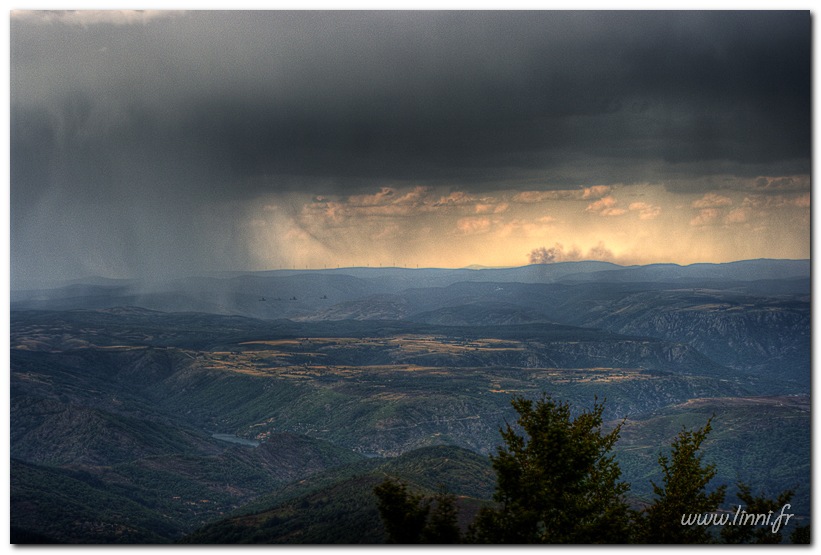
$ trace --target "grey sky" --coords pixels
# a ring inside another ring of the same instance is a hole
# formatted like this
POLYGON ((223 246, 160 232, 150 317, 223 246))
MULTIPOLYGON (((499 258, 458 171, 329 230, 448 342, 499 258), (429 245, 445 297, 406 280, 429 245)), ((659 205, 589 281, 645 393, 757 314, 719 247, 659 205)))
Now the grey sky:
POLYGON ((251 259, 242 224, 255 203, 271 195, 299 193, 340 196, 371 193, 382 187, 426 186, 478 194, 495 191, 567 189, 593 185, 652 183, 676 193, 702 193, 723 188, 744 188, 754 177, 810 174, 810 13, 806 12, 196 12, 131 18, 82 14, 14 13, 11 28, 11 203, 12 278, 21 281, 92 274, 147 275, 248 267, 251 259))

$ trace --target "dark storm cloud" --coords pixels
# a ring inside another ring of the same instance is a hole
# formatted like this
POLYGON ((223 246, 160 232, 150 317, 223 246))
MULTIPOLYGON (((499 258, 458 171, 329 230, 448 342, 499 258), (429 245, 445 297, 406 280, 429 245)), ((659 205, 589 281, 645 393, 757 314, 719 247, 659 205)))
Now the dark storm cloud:
MULTIPOLYGON (((548 175, 559 181, 630 181, 665 172, 666 164, 690 174, 710 173, 719 164, 741 174, 807 171, 809 163, 809 17, 807 13, 406 13, 196 13, 129 27, 100 25, 78 26, 16 22, 13 27, 13 130, 35 127, 51 135, 50 148, 65 148, 80 174, 88 167, 175 176, 198 166, 213 179, 191 185, 207 194, 224 194, 226 183, 251 194, 259 188, 302 188, 306 179, 324 178, 324 184, 350 185, 377 180, 408 180, 503 186, 517 179, 548 175)), ((22 170, 33 155, 23 153, 18 160, 22 170)))
MULTIPOLYGON (((53 254, 68 253, 71 242, 118 253, 120 231, 102 225, 96 238, 54 224, 54 210, 65 210, 64 218, 93 219, 96 213, 144 232, 143 242, 162 252, 191 252, 191 268, 212 243, 238 230, 224 228, 262 194, 296 191, 317 194, 371 192, 386 184, 439 185, 461 190, 530 189, 644 181, 683 183, 717 174, 752 177, 808 173, 810 160, 810 16, 805 12, 196 12, 133 18, 80 14, 63 17, 13 13, 11 29, 11 95, 12 259, 52 239, 53 254), (198 219, 219 204, 224 226, 211 231, 198 219), (193 239, 190 228, 206 237, 193 239)), ((226 266, 241 265, 249 253, 227 247, 226 266)))

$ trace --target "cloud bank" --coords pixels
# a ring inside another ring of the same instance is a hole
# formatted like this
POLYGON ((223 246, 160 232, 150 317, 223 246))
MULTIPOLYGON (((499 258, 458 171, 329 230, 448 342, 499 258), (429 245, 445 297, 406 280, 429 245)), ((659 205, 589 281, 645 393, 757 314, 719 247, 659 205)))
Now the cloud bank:
MULTIPOLYGON (((463 233, 546 233, 543 217, 558 225, 576 225, 578 209, 599 220, 655 222, 674 211, 653 198, 626 198, 617 189, 642 184, 705 203, 730 191, 794 197, 810 190, 810 16, 801 12, 205 12, 61 12, 13 12, 11 20, 11 263, 13 280, 86 275, 148 276, 285 264, 294 256, 293 244, 272 230, 301 230, 329 250, 324 234, 359 217, 361 238, 371 237, 370 220, 382 218, 384 235, 423 236, 440 228, 425 216, 453 210, 447 229, 463 233), (264 253, 260 253, 259 222, 270 226, 264 253)), ((721 218, 699 213, 682 222, 716 223, 721 218)))

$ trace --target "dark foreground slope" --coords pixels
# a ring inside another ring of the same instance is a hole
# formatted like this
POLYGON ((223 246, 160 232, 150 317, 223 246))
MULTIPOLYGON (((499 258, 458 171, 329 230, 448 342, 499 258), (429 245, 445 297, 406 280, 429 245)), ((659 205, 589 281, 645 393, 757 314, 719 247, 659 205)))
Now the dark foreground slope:
MULTIPOLYGON (((222 516, 260 495, 324 469, 360 460, 355 454, 309 438, 288 437, 278 438, 258 448, 214 444, 208 452, 195 451, 157 456, 141 456, 116 464, 71 464, 67 465, 35 464, 12 458, 11 469, 11 523, 18 531, 38 534, 62 543, 166 543, 178 538, 181 534, 222 516)), ((110 430, 99 430, 99 434, 110 435, 110 430)))
POLYGON ((464 523, 469 521, 482 501, 490 499, 495 485, 495 477, 488 458, 459 448, 440 446, 415 450, 394 459, 378 459, 329 472, 286 489, 275 497, 260 500, 237 516, 211 524, 184 538, 181 543, 209 544, 244 543, 354 544, 384 543, 385 536, 372 489, 388 477, 405 482, 415 491, 433 496, 441 487, 457 496, 464 523))

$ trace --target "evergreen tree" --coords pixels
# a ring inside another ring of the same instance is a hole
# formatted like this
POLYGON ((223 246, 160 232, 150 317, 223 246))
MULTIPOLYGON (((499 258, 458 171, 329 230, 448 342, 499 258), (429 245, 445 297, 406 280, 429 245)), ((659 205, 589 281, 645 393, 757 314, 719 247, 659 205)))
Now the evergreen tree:
POLYGON ((711 493, 706 493, 706 487, 716 474, 715 464, 703 464, 703 454, 699 452, 702 443, 711 430, 711 417, 702 429, 694 431, 682 430, 672 443, 670 457, 660 453, 658 460, 663 472, 663 481, 661 486, 651 482, 656 498, 653 504, 645 509, 639 541, 643 543, 674 543, 679 544, 710 543, 713 539, 706 526, 694 524, 686 525, 682 522, 684 515, 715 512, 724 499, 726 486, 721 486, 711 493))
MULTIPOLYGON (((762 524, 757 526, 751 525, 723 526, 720 532, 721 539, 727 543, 740 544, 744 543, 769 544, 778 544, 782 542, 783 526, 780 526, 778 531, 774 532, 771 524, 762 524)), ((788 490, 779 494, 775 500, 760 496, 753 496, 750 487, 743 483, 738 483, 738 496, 747 514, 765 514, 774 513, 773 518, 777 518, 778 514, 782 509, 792 498, 794 491, 788 490)))
POLYGON ((457 522, 457 513, 454 496, 445 492, 443 487, 434 498, 427 498, 421 495, 410 493, 405 484, 390 479, 373 488, 378 501, 378 508, 388 536, 388 543, 403 544, 446 544, 459 543, 461 538, 457 522))
POLYGON ((439 492, 435 497, 433 501, 433 505, 426 523, 423 529, 421 537, 421 543, 430 544, 451 544, 460 543, 461 539, 461 534, 458 526, 457 517, 457 511, 454 495, 446 493, 442 487, 439 492))
POLYGON ((605 435, 601 430, 603 405, 596 403, 593 409, 572 418, 569 404, 555 401, 547 395, 535 403, 522 398, 515 398, 512 403, 519 416, 517 423, 524 435, 508 424, 501 432, 504 444, 491 459, 497 475, 497 488, 493 498, 499 506, 481 510, 471 529, 471 540, 481 543, 621 543, 629 540, 630 511, 623 498, 630 485, 619 481, 621 471, 610 452, 619 435, 620 425, 605 435))
MULTIPOLYGON (((704 524, 684 522, 688 516, 715 513, 725 497, 726 485, 707 493, 707 487, 716 474, 715 464, 704 464, 700 447, 711 430, 712 417, 701 429, 690 431, 683 429, 673 441, 668 454, 660 453, 658 459, 662 474, 661 486, 651 481, 656 500, 640 513, 630 510, 623 498, 630 485, 619 481, 621 471, 611 451, 619 436, 621 424, 605 435, 602 431, 603 405, 596 402, 593 409, 572 418, 569 404, 544 396, 538 402, 516 397, 511 403, 519 415, 515 428, 509 424, 500 431, 504 443, 490 459, 497 476, 496 505, 482 509, 469 529, 466 541, 473 543, 511 544, 556 543, 625 543, 684 544, 713 543, 718 540, 704 524)), ((388 480, 374 489, 390 543, 457 543, 461 540, 454 496, 442 492, 433 498, 410 493, 404 484, 388 480)), ((723 526, 719 538, 727 543, 781 543, 784 530, 773 533, 771 526, 723 526)), ((739 482, 739 496, 747 514, 776 514, 792 497, 793 491, 785 491, 774 500, 752 495, 750 486, 739 482)), ((810 543, 810 525, 795 527, 789 538, 794 543, 810 543)))
POLYGON ((802 526, 797 526, 790 535, 790 539, 791 543, 796 544, 811 544, 811 525, 807 524, 802 526))
POLYGON ((391 480, 387 480, 374 488, 374 492, 378 500, 378 508, 388 536, 388 543, 403 544, 420 543, 424 526, 430 510, 430 503, 420 495, 409 493, 405 484, 391 480))

